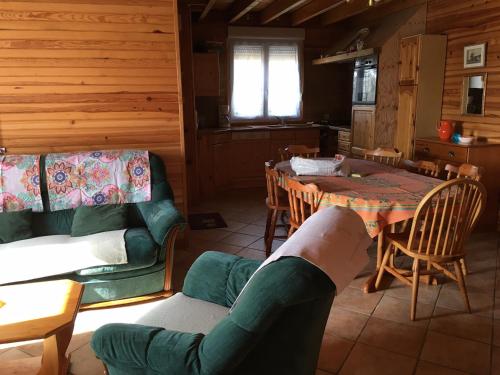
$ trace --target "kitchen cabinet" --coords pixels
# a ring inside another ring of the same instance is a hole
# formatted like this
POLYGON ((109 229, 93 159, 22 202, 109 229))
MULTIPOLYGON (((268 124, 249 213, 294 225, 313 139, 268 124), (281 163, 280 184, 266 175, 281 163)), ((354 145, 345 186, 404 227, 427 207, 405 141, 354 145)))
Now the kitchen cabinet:
POLYGON ((399 63, 400 67, 399 72, 399 81, 401 85, 414 85, 418 84, 419 63, 420 53, 420 43, 422 39, 420 35, 410 37, 401 39, 400 50, 400 59, 399 63))
POLYGON ((467 163, 483 167, 484 169, 484 174, 481 180, 487 191, 487 202, 485 211, 480 220, 478 227, 480 230, 491 231, 497 230, 499 202, 500 180, 498 177, 500 174, 500 163, 498 163, 498 155, 500 155, 500 144, 490 143, 477 143, 469 145, 461 145, 439 140, 437 137, 430 138, 417 138, 415 144, 415 158, 422 160, 429 160, 433 161, 440 160, 444 163, 450 163, 458 166, 463 163, 467 163))
POLYGON ((264 163, 269 160, 280 161, 279 148, 283 148, 291 144, 305 144, 312 147, 319 147, 319 128, 297 129, 283 128, 270 130, 261 129, 244 130, 238 129, 221 132, 213 131, 200 132, 198 136, 198 152, 199 178, 198 182, 201 198, 209 197, 232 188, 265 187, 265 178, 264 163))
POLYGON ((351 154, 351 131, 345 130, 339 130, 338 133, 338 141, 337 153, 344 155, 349 157, 351 154))
POLYGON ((352 116, 351 135, 352 139, 351 150, 352 154, 356 156, 362 156, 364 149, 374 149, 375 115, 375 106, 352 106, 352 116))
POLYGON ((442 98, 446 52, 446 35, 418 35, 402 39, 400 46, 401 57, 400 66, 400 76, 398 114, 398 118, 395 136, 395 147, 403 152, 403 157, 409 159, 414 158, 415 139, 434 136, 436 132, 436 127, 441 116, 442 98))
POLYGON ((220 78, 219 61, 219 57, 217 53, 195 53, 193 56, 194 84, 195 96, 220 96, 220 86, 219 82, 220 78))

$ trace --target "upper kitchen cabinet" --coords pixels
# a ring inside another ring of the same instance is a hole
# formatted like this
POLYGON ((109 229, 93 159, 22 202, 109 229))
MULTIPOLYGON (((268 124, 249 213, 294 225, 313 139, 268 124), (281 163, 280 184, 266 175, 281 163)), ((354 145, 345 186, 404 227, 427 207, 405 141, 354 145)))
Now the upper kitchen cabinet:
POLYGON ((420 49, 421 35, 401 39, 400 52, 400 63, 399 80, 401 85, 413 85, 418 83, 419 63, 420 53, 420 49))
POLYGON ((217 53, 195 53, 193 56, 194 82, 196 96, 220 96, 220 87, 219 80, 220 76, 219 63, 219 57, 217 53))
POLYGON ((436 127, 441 117, 441 112, 447 38, 443 35, 420 35, 402 39, 400 44, 401 52, 400 78, 398 112, 398 119, 395 138, 395 146, 404 153, 404 157, 410 159, 414 157, 414 147, 416 138, 428 137, 436 135, 436 127))

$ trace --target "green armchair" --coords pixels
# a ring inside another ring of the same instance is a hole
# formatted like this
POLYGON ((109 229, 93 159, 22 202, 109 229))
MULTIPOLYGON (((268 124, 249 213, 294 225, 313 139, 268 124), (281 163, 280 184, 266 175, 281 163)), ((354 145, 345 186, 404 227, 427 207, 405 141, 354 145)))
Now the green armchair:
POLYGON ((294 257, 285 257, 271 263, 255 274, 231 311, 229 310, 246 283, 259 266, 260 262, 218 252, 206 252, 195 261, 186 276, 183 291, 168 299, 150 317, 146 317, 137 324, 109 324, 98 329, 93 336, 91 345, 96 354, 106 365, 110 375, 128 374, 207 375, 229 374, 246 375, 311 375, 315 373, 322 338, 335 292, 335 286, 325 273, 305 260, 294 257))

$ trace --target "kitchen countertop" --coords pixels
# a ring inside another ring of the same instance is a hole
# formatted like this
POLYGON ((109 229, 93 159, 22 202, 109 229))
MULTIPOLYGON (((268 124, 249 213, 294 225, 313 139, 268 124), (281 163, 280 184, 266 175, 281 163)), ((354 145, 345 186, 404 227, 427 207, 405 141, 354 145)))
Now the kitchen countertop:
POLYGON ((202 135, 207 134, 217 134, 231 132, 258 131, 288 130, 295 130, 318 129, 325 129, 347 131, 351 131, 350 127, 337 126, 333 125, 325 125, 313 123, 314 124, 300 124, 278 125, 257 125, 241 126, 237 126, 226 128, 206 128, 198 130, 198 134, 202 135))

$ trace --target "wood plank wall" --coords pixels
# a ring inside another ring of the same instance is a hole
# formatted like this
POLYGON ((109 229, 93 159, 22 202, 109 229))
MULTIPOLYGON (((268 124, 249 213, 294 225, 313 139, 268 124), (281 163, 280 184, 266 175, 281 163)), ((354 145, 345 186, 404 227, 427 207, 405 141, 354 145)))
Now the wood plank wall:
POLYGON ((8 153, 37 153, 97 149, 136 148, 147 149, 160 155, 166 163, 168 176, 174 190, 178 206, 185 209, 185 171, 179 69, 176 0, 26 0, 26 1, 0 1, 0 146, 7 147, 8 153))
POLYGON ((500 142, 500 1, 470 0, 431 0, 428 4, 427 33, 444 33, 448 35, 448 43, 442 113, 442 118, 454 120, 463 123, 464 133, 486 137, 491 141, 500 142), (488 72, 485 106, 485 116, 462 116, 461 111, 462 84, 464 75, 488 72), (481 43, 488 42, 487 51, 486 66, 483 68, 463 69, 463 50, 464 46, 481 43))

